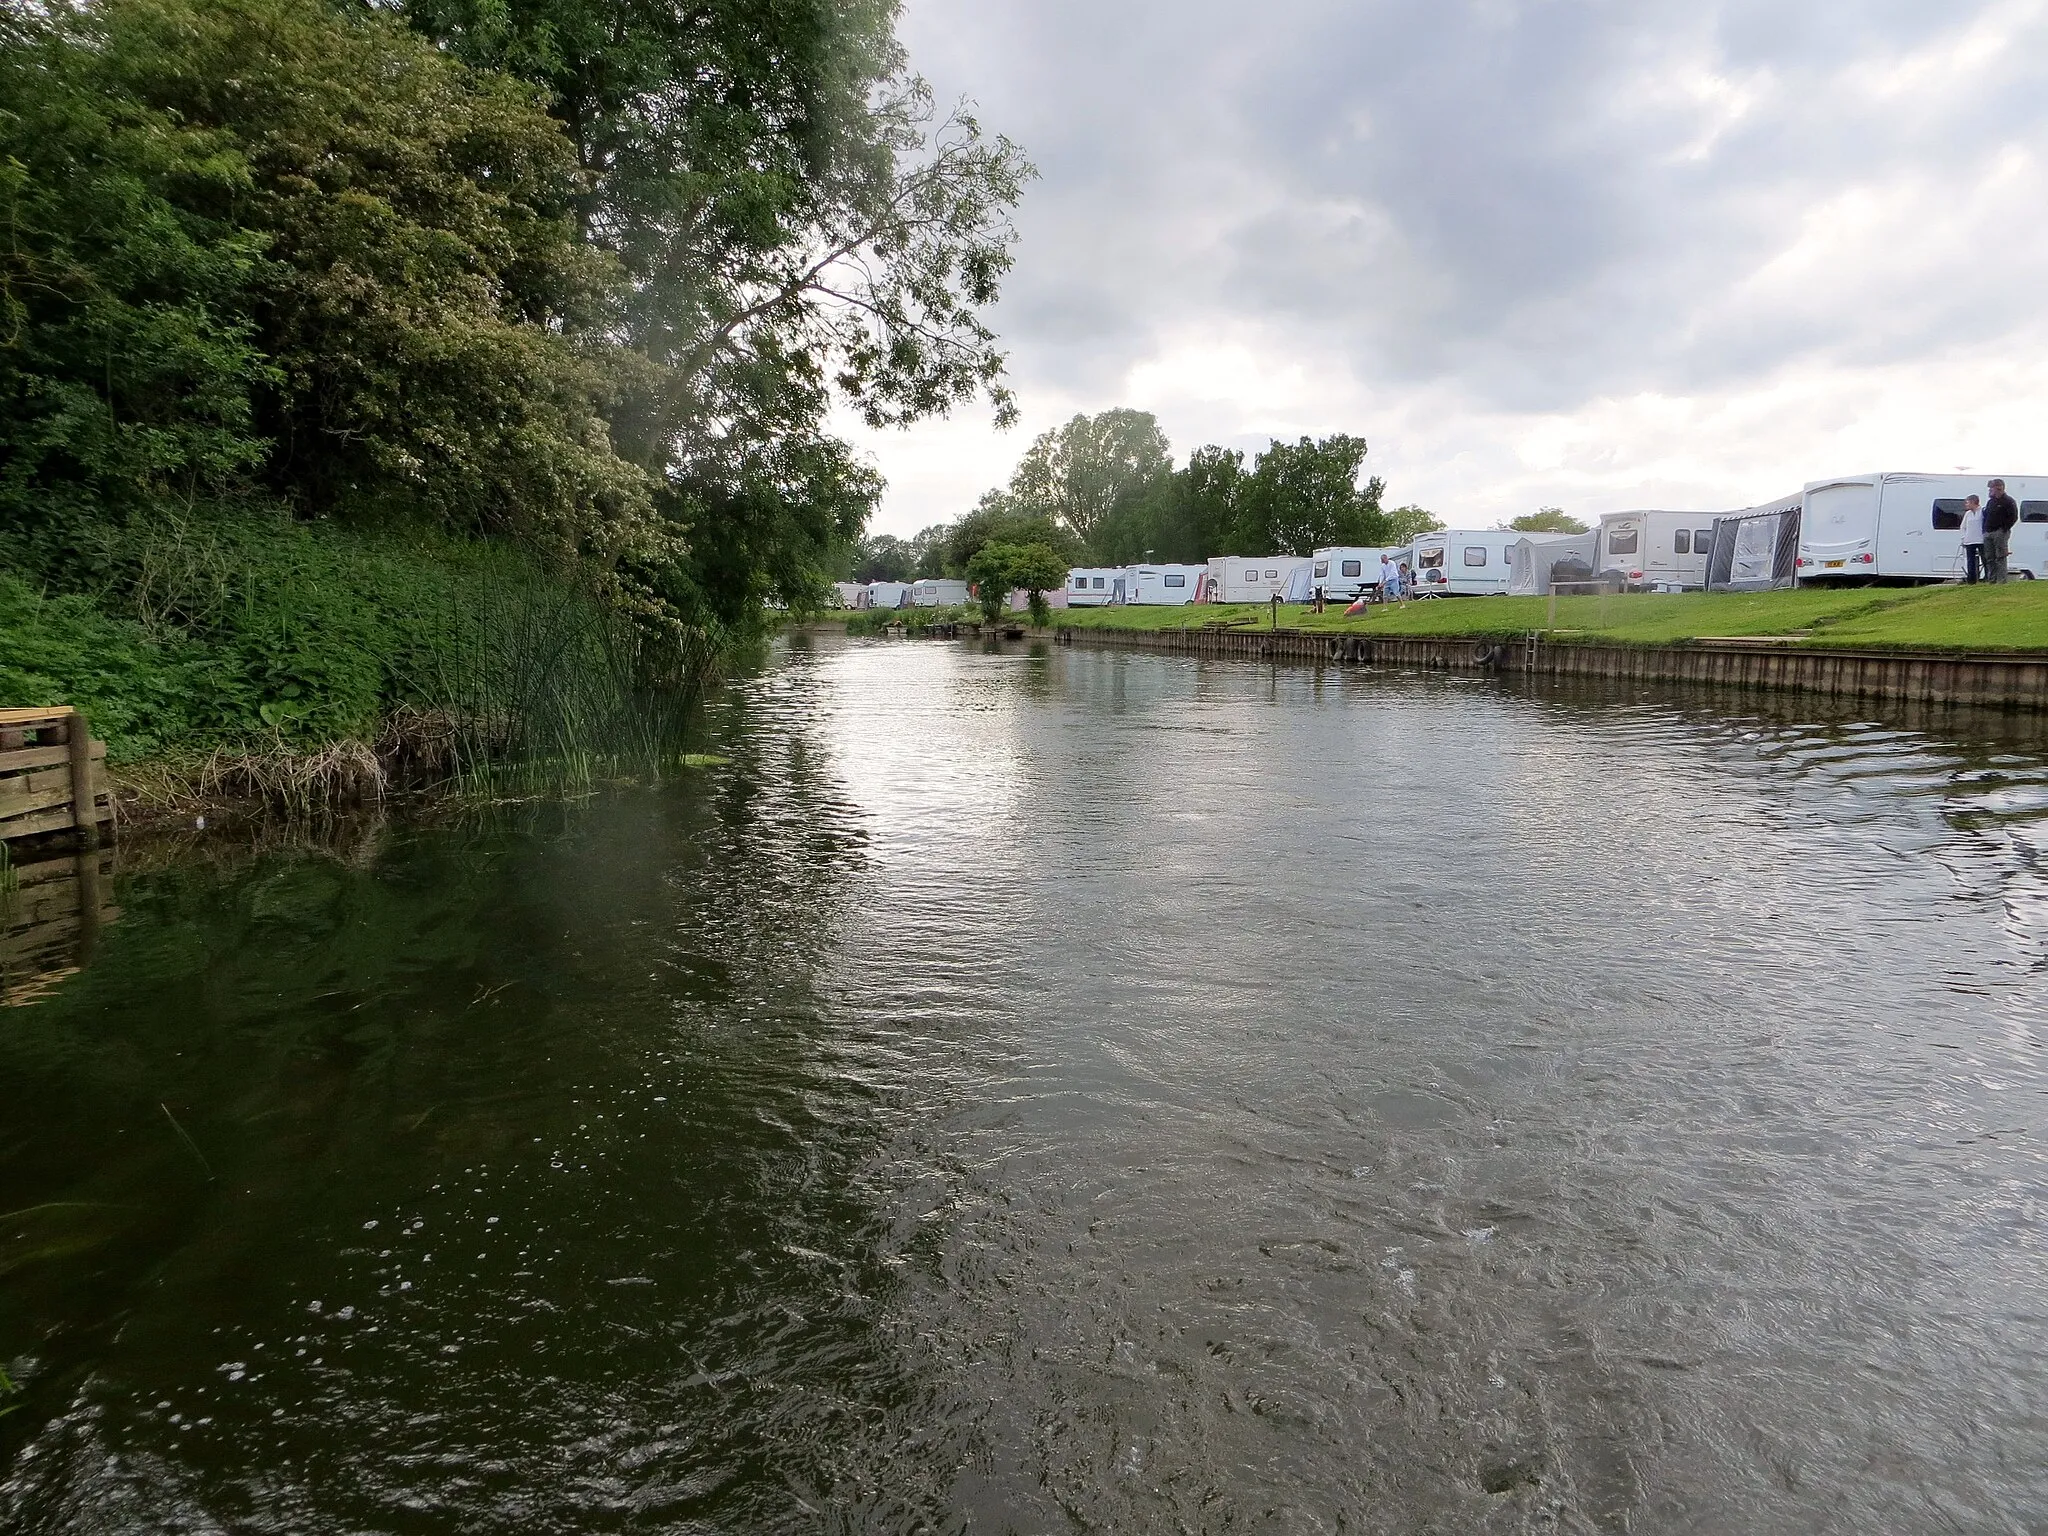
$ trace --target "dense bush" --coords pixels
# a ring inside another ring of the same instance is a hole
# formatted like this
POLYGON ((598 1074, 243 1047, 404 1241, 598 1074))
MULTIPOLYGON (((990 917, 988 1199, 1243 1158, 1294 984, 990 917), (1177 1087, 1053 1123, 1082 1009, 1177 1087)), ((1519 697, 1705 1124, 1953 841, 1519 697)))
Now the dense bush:
POLYGON ((550 729, 564 692, 618 696, 607 648, 615 621, 603 606, 510 547, 422 534, 403 539, 248 515, 188 522, 150 520, 131 525, 100 559, 110 584, 98 594, 48 594, 18 575, 0 574, 0 697, 22 705, 72 703, 85 710, 115 761, 186 754, 217 746, 300 746, 348 738, 375 741, 393 715, 409 710, 475 726, 521 711, 528 731, 550 729))

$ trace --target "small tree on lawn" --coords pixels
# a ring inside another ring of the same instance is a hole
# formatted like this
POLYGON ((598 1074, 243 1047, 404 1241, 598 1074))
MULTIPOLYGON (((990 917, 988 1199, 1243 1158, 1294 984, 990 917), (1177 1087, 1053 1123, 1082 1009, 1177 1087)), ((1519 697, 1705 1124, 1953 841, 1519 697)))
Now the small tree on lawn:
POLYGON ((990 543, 982 546, 969 561, 966 568, 969 581, 973 584, 985 623, 992 625, 1000 619, 1011 585, 1011 574, 1021 550, 1016 546, 1000 543, 990 543))
POLYGON ((1067 566, 1059 554, 1047 544, 1035 543, 1017 547, 1008 575, 1010 585, 1026 590, 1031 620, 1035 627, 1046 628, 1050 622, 1050 609, 1044 597, 1045 592, 1054 588, 1063 588, 1067 579, 1067 566))

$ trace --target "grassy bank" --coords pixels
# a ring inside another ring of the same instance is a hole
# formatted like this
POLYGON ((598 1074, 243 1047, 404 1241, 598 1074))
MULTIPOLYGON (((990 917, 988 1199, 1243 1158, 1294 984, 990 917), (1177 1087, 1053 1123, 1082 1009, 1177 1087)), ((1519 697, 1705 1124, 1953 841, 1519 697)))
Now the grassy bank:
POLYGON ((575 782, 621 761, 648 762, 674 743, 699 658, 650 656, 646 635, 567 576, 508 546, 411 533, 387 534, 253 516, 227 522, 138 524, 99 549, 68 592, 0 566, 0 705, 72 704, 85 711, 119 778, 149 798, 263 798, 310 806, 372 795, 397 778, 486 780, 516 769, 575 782))
MULTIPOLYGON (((1304 606, 1281 605, 1279 625, 1315 632, 1419 636, 1515 635, 1544 629, 1559 641, 1575 638, 1633 644, 1666 644, 1707 637, 1787 637, 1801 644, 1863 648, 1998 650, 2048 649, 2048 582, 2015 582, 2004 586, 1808 589, 1745 594, 1651 594, 1559 598, 1553 628, 1548 598, 1525 597, 1443 598, 1375 608, 1359 618, 1346 618, 1337 606, 1318 616, 1304 606)), ((1189 628, 1232 618, 1271 622, 1268 605, 1070 609, 1056 614, 1056 627, 1155 630, 1189 628)))

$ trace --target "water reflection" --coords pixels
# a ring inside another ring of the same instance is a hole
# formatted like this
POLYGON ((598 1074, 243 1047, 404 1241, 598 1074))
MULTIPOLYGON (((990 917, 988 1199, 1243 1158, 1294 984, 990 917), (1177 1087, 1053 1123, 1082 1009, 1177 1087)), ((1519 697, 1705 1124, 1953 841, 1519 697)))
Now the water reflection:
POLYGON ((1802 703, 1091 652, 802 640, 729 692, 710 726, 731 766, 678 785, 477 827, 388 829, 343 851, 276 850, 130 873, 94 966, 2 1030, 0 1348, 27 1406, 1 1423, 0 1515, 23 1529, 1233 1528, 2021 1529, 2048 1517, 2040 1379, 2041 864, 2048 758, 2031 725, 1993 720, 1935 731, 1802 703))

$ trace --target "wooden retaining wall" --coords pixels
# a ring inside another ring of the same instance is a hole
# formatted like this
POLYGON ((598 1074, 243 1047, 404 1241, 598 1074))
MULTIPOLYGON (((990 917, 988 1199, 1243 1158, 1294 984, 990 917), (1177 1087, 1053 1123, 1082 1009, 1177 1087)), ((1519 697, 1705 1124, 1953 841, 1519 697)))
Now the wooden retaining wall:
POLYGON ((2048 653, 1982 654, 1815 648, 1784 640, 1704 639, 1662 647, 1545 639, 1540 636, 1431 638, 1323 634, 1290 629, 1140 630, 1068 628, 1056 632, 1061 643, 1148 649, 1195 655, 1327 664, 1471 669, 1536 675, 1698 683, 1737 688, 1799 690, 1833 697, 2048 711, 2048 653))
POLYGON ((106 780, 104 743, 93 740, 84 717, 69 707, 33 709, 0 709, 0 843, 69 830, 87 847, 98 844, 101 828, 114 820, 113 803, 106 780))

